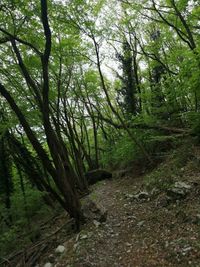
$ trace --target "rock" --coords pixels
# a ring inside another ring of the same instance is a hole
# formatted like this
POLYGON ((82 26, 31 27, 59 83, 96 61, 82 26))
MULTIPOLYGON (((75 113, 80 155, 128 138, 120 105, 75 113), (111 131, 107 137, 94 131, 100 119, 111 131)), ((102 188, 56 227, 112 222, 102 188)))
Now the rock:
POLYGON ((185 256, 193 249, 193 248, 189 246, 182 249, 182 255, 185 256))
POLYGON ((138 193, 139 194, 134 195, 134 198, 138 200, 147 199, 149 198, 149 193, 145 191, 142 191, 138 193))
POLYGON ((137 223, 137 227, 138 226, 140 227, 144 225, 145 221, 141 221, 137 223))
POLYGON ((110 234, 114 234, 114 233, 113 229, 110 229, 109 232, 110 234))
POLYGON ((131 194, 125 194, 125 197, 129 199, 134 199, 135 197, 135 195, 131 194))
POLYGON ((191 185, 187 184, 184 182, 176 182, 174 185, 175 188, 179 188, 187 190, 190 190, 191 189, 191 185))
POLYGON ((56 258, 55 257, 53 254, 50 254, 48 257, 48 259, 50 263, 54 263, 56 258))
POLYGON ((83 215, 85 219, 90 221, 91 220, 95 220, 101 223, 106 221, 107 217, 107 210, 105 210, 102 206, 101 208, 93 201, 89 199, 86 199, 88 200, 84 203, 83 203, 81 208, 82 212, 83 215))
POLYGON ((85 234, 81 236, 80 239, 83 240, 88 238, 89 237, 85 234))
POLYGON ((93 224, 98 228, 101 224, 99 221, 95 220, 93 220, 93 224))
POLYGON ((80 237, 80 234, 82 233, 79 232, 76 237, 75 242, 79 242, 78 241, 80 237))
POLYGON ((75 243, 73 247, 73 250, 76 251, 79 245, 79 243, 75 243))
POLYGON ((159 190, 157 188, 153 188, 151 191, 151 195, 154 196, 158 194, 159 194, 159 190))
POLYGON ((125 194, 125 197, 130 200, 134 200, 134 199, 138 200, 147 199, 150 197, 149 193, 145 191, 142 191, 136 194, 125 194))
POLYGON ((132 220, 132 219, 136 220, 137 218, 137 217, 133 215, 129 215, 128 214, 127 219, 132 220))
POLYGON ((186 194, 186 193, 183 189, 179 188, 170 188, 172 189, 168 190, 169 194, 170 192, 172 196, 184 197, 186 194))
POLYGON ((111 179, 112 177, 112 173, 109 172, 105 170, 101 169, 95 169, 97 170, 88 171, 85 175, 85 176, 87 180, 89 185, 91 185, 97 183, 99 181, 101 181, 107 179, 111 179))
POLYGON ((64 253, 65 249, 66 248, 62 245, 59 245, 55 250, 56 255, 57 254, 61 254, 64 253))
POLYGON ((53 267, 53 264, 49 262, 48 262, 44 264, 44 267, 53 267))
POLYGON ((167 194, 172 198, 174 199, 178 199, 185 198, 187 194, 188 194, 192 187, 190 186, 192 185, 187 184, 184 182, 176 182, 173 186, 173 187, 167 190, 167 194))
POLYGON ((168 190, 168 195, 171 196, 171 197, 176 199, 183 198, 186 196, 187 192, 186 192, 183 190, 179 188, 172 188, 168 190))

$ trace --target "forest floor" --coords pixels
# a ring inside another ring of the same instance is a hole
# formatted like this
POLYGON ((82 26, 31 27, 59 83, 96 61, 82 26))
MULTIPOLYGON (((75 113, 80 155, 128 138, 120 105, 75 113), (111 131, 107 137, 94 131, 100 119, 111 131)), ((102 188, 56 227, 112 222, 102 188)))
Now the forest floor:
POLYGON ((146 180, 146 175, 135 177, 133 170, 122 178, 115 178, 101 182, 95 185, 89 198, 96 202, 99 206, 107 210, 107 219, 104 223, 99 223, 92 221, 83 226, 79 234, 72 234, 66 241, 63 237, 58 243, 65 246, 65 252, 58 257, 53 256, 55 248, 50 255, 46 255, 46 262, 48 262, 48 257, 52 258, 54 262, 51 266, 60 267, 88 267, 92 266, 105 267, 151 267, 155 266, 160 267, 176 266, 187 267, 189 266, 196 267, 200 266, 200 171, 191 167, 191 161, 186 166, 178 171, 175 181, 182 181, 184 186, 188 189, 187 193, 178 192, 173 195, 168 194, 166 190, 153 187, 147 193, 146 180))
POLYGON ((100 222, 93 220, 83 225, 80 232, 76 233, 71 230, 71 225, 67 223, 68 218, 64 213, 53 218, 43 226, 46 237, 38 241, 34 246, 39 248, 41 244, 45 245, 37 252, 41 254, 39 263, 32 265, 29 263, 14 266, 61 267, 90 267, 94 266, 101 267, 162 267, 174 266, 187 267, 189 266, 196 267, 200 266, 200 176, 199 159, 200 151, 199 149, 194 157, 177 168, 174 176, 173 162, 164 162, 149 174, 137 175, 134 169, 128 171, 121 177, 115 173, 113 179, 99 182, 91 188, 91 194, 85 198, 86 202, 88 198, 93 201, 107 213, 107 218, 105 222, 100 222), (54 252, 58 245, 65 246, 65 251, 59 255, 54 252), (178 180, 184 188, 173 191, 174 185, 178 180), (164 186, 168 176, 170 176, 170 185, 164 186), (172 169, 173 179, 171 179, 171 174, 170 169, 172 169), (155 182, 156 177, 161 177, 155 182), (51 246, 45 246, 46 242, 51 246))

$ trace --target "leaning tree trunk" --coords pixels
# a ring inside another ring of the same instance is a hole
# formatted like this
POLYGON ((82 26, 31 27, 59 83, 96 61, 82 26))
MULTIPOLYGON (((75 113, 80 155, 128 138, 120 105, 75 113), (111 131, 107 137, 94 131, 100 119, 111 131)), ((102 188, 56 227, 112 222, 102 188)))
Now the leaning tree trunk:
POLYGON ((29 123, 13 97, 5 87, 4 85, 0 83, 0 93, 6 100, 17 117, 37 155, 41 161, 43 167, 53 179, 61 195, 62 205, 70 215, 70 216, 75 218, 77 226, 78 228, 81 216, 80 202, 76 192, 73 173, 70 167, 70 163, 63 147, 63 142, 58 137, 51 124, 49 94, 50 90, 49 75, 49 60, 51 52, 51 32, 48 19, 48 15, 47 0, 40 0, 41 12, 41 22, 43 27, 45 44, 43 53, 40 51, 31 44, 29 45, 39 57, 41 61, 41 82, 37 82, 33 79, 29 70, 26 66, 24 62, 17 44, 18 40, 13 36, 9 39, 16 57, 23 78, 26 82, 28 88, 30 88, 30 92, 34 98, 41 118, 43 119, 43 123, 50 156, 47 153, 36 136, 29 123))
POLYGON ((56 139, 54 134, 51 130, 51 128, 46 131, 49 146, 53 160, 53 164, 46 152, 43 148, 38 140, 35 135, 22 112, 10 94, 2 84, 0 84, 0 92, 2 96, 6 99, 12 109, 15 113, 19 120, 29 140, 36 152, 44 168, 53 179, 55 183, 63 198, 62 203, 62 207, 69 213, 71 217, 75 218, 77 227, 78 229, 81 217, 82 219, 80 207, 80 202, 76 193, 75 187, 73 183, 73 178, 69 170, 68 165, 68 161, 63 162, 64 158, 60 156, 60 151, 59 144, 56 139))

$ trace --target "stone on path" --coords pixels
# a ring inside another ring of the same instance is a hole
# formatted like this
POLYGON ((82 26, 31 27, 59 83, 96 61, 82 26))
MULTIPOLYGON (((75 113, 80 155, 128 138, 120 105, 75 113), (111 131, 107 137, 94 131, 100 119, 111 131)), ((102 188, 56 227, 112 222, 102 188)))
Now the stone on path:
POLYGON ((171 197, 175 199, 185 198, 187 194, 188 194, 192 187, 188 184, 184 182, 175 182, 175 183, 172 187, 167 190, 167 194, 171 197))
POLYGON ((64 253, 65 249, 66 248, 62 245, 59 245, 55 250, 56 255, 57 254, 61 254, 64 253))
POLYGON ((107 210, 103 207, 98 206, 95 202, 89 199, 87 199, 85 203, 83 203, 81 208, 82 212, 83 215, 85 219, 91 221, 91 220, 95 220, 101 223, 106 221, 107 217, 107 210))
POLYGON ((49 262, 48 262, 44 264, 44 267, 53 267, 53 264, 49 262))

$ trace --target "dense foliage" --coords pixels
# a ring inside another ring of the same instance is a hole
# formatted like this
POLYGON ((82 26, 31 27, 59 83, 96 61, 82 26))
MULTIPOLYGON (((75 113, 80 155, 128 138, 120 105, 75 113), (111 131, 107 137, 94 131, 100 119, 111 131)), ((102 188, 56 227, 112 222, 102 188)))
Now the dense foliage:
POLYGON ((179 135, 190 132, 200 138, 200 78, 200 8, 199 1, 171 0, 148 1, 104 0, 85 1, 81 0, 57 1, 16 1, 2 0, 0 4, 0 146, 0 186, 1 212, 0 223, 5 233, 3 241, 15 227, 21 223, 20 217, 25 218, 23 224, 30 225, 30 219, 43 201, 51 207, 55 200, 76 220, 77 228, 82 218, 79 197, 81 193, 87 192, 88 186, 84 175, 86 171, 102 167, 106 168, 123 167, 130 161, 143 159, 146 164, 152 164, 157 158, 157 146, 161 140, 166 140, 168 133, 179 135))

